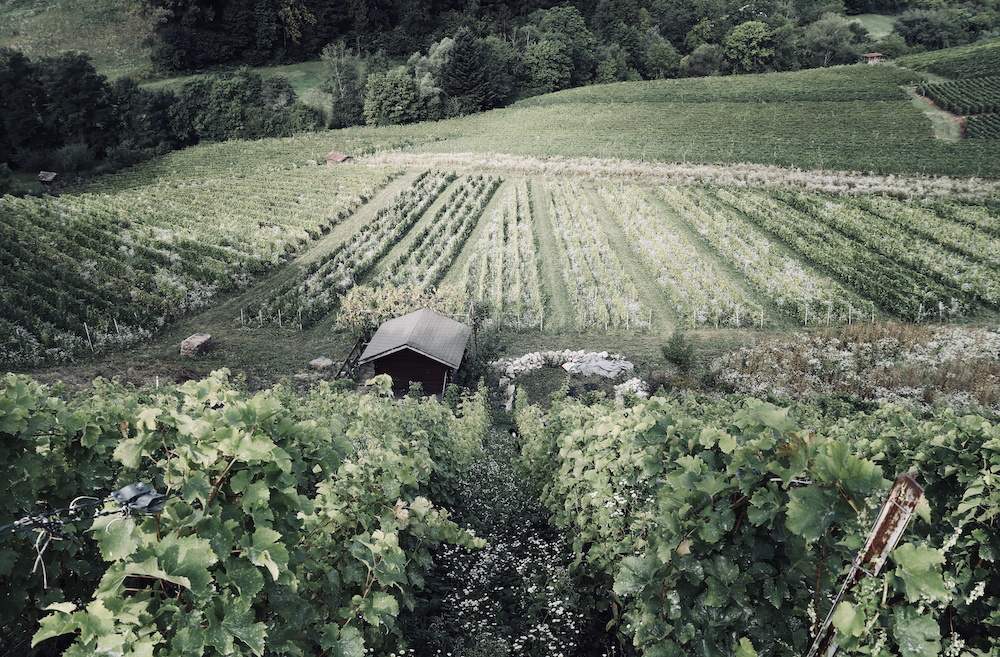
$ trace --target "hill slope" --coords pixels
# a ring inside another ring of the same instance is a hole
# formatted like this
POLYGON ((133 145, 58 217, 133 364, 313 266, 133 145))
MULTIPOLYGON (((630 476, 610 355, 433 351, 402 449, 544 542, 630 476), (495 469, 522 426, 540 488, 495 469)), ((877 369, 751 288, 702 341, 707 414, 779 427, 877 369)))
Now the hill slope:
POLYGON ((19 50, 31 59, 67 51, 87 52, 91 57, 96 70, 111 79, 127 76, 135 77, 148 68, 152 31, 148 21, 139 15, 138 3, 129 3, 112 0, 17 0, 0 5, 0 45, 19 50))

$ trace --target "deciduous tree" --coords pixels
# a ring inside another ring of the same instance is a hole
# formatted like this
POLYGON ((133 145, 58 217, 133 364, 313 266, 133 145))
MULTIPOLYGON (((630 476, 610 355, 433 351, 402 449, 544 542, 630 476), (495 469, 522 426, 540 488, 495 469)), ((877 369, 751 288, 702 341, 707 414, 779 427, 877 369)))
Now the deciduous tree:
POLYGON ((396 70, 369 75, 367 82, 364 110, 367 125, 389 125, 415 122, 423 118, 423 107, 416 81, 413 76, 404 71, 396 70))
POLYGON ((749 21, 738 26, 726 37, 724 53, 726 58, 732 64, 734 72, 741 73, 762 72, 775 53, 771 41, 771 30, 766 24, 759 21, 749 21))

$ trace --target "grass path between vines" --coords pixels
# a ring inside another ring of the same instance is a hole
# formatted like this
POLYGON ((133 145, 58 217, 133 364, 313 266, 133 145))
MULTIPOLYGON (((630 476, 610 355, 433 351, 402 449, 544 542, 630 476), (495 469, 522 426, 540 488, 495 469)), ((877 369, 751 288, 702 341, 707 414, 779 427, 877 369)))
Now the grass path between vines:
POLYGON ((547 186, 534 178, 529 185, 529 194, 532 199, 536 244, 536 255, 540 259, 539 270, 542 275, 542 285, 547 294, 546 314, 544 320, 546 330, 568 330, 576 328, 574 320, 575 313, 569 300, 561 261, 559 257, 557 239, 561 239, 555 233, 549 214, 550 199, 547 186))
POLYGON ((454 519, 488 541, 484 549, 470 549, 446 546, 435 556, 435 567, 422 596, 431 598, 425 607, 435 611, 427 617, 401 618, 404 633, 416 657, 459 655, 550 657, 557 655, 584 657, 610 654, 614 639, 595 618, 587 616, 581 592, 571 584, 568 568, 574 556, 562 533, 548 525, 549 513, 539 500, 537 492, 517 465, 521 458, 517 436, 506 426, 493 426, 484 438, 484 451, 459 479, 454 519))
POLYGON ((502 182, 493 195, 489 203, 483 212, 471 234, 455 257, 449 269, 441 281, 441 286, 453 285, 463 290, 466 282, 464 276, 466 263, 471 255, 478 251, 479 242, 504 198, 511 192, 511 179, 501 176, 502 182))
POLYGON ((649 325, 651 316, 652 327, 662 330, 672 330, 677 324, 677 316, 667 301, 667 296, 656 281, 656 271, 647 265, 630 243, 618 219, 618 214, 609 210, 601 197, 592 186, 588 186, 587 193, 590 202, 601 211, 598 213, 607 218, 601 225, 618 259, 625 269, 625 276, 634 283, 640 296, 641 306, 648 314, 651 310, 653 315, 646 314, 634 319, 630 330, 642 330, 649 325))

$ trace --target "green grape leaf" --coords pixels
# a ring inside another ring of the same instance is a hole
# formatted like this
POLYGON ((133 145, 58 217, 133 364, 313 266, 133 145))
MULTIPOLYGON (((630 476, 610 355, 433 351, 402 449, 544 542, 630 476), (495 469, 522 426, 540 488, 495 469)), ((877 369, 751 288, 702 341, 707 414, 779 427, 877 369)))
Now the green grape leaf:
POLYGON ((257 655, 262 655, 265 646, 266 626, 263 622, 254 622, 255 616, 253 609, 251 608, 252 598, 241 596, 237 597, 227 596, 223 598, 223 616, 222 627, 229 633, 244 643, 257 655))
POLYGON ((381 624, 390 627, 394 626, 396 617, 399 613, 399 608, 398 601, 390 594, 384 592, 376 591, 368 598, 364 600, 361 606, 362 617, 370 624, 377 626, 381 624))
POLYGON ((117 561, 123 559, 134 552, 139 546, 141 542, 140 536, 136 529, 135 522, 130 518, 121 519, 117 516, 107 516, 96 519, 92 527, 92 531, 105 561, 117 561))
POLYGON ((814 541, 819 539, 830 525, 842 519, 843 515, 839 509, 840 494, 834 489, 825 489, 815 485, 811 485, 801 488, 796 488, 789 491, 789 499, 786 517, 786 525, 789 530, 802 537, 807 541, 814 541))
POLYGON ((754 648, 752 642, 746 637, 742 637, 734 649, 734 653, 735 657, 758 657, 758 653, 754 648))
POLYGON ((363 637, 358 629, 353 626, 348 625, 343 627, 334 649, 334 653, 335 657, 365 657, 365 649, 363 637))
POLYGON ((757 419, 763 424, 781 434, 785 434, 799 430, 798 425, 787 417, 789 408, 778 408, 770 404, 765 403, 749 411, 749 414, 757 419))
POLYGON ((925 546, 916 546, 910 543, 904 543, 891 552, 890 556, 897 565, 895 574, 904 581, 907 599, 911 602, 916 602, 922 598, 939 601, 946 601, 950 599, 950 594, 943 580, 940 567, 945 561, 945 557, 938 551, 925 546))
MULTIPOLYGON (((32 648, 42 641, 68 633, 75 632, 79 629, 79 623, 76 619, 76 614, 70 614, 64 609, 54 609, 55 613, 49 615, 42 618, 39 623, 40 627, 33 636, 31 643, 32 648)), ((49 605, 49 609, 53 609, 53 605, 49 605)), ((72 603, 64 603, 69 604, 72 608, 72 603)))
POLYGON ((250 542, 245 538, 242 543, 246 551, 246 556, 254 565, 267 568, 272 577, 273 581, 277 581, 281 570, 287 566, 288 558, 287 548, 278 542, 282 538, 280 533, 268 527, 262 527, 255 531, 250 542))
POLYGON ((896 608, 894 612, 896 622, 893 630, 902 657, 933 657, 940 654, 940 628, 937 622, 928 614, 918 615, 917 610, 911 607, 905 606, 896 608))
POLYGON ((114 458, 130 469, 138 469, 140 466, 141 459, 144 454, 146 442, 143 438, 131 438, 119 442, 113 453, 114 458))
POLYGON ((615 580, 613 587, 614 592, 620 596, 629 595, 639 592, 651 581, 654 571, 648 559, 632 556, 622 559, 621 567, 615 580))
POLYGON ((705 493, 714 500, 716 496, 727 488, 727 482, 725 478, 717 476, 713 474, 695 483, 695 488, 700 491, 705 493))
POLYGON ((854 606, 847 602, 842 601, 834 612, 832 621, 837 630, 848 636, 856 637, 864 635, 866 620, 864 613, 859 613, 854 606))

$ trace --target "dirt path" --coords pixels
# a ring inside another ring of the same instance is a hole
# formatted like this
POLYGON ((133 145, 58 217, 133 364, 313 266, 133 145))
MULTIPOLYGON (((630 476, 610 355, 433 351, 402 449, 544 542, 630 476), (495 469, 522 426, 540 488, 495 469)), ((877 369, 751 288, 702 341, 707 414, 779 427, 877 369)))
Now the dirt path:
POLYGON ((917 94, 916 87, 906 87, 905 89, 910 96, 912 101, 928 118, 931 122, 935 139, 953 142, 961 141, 964 137, 965 117, 955 115, 940 108, 928 98, 917 94))

